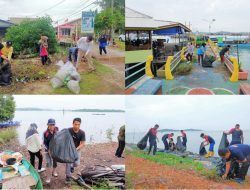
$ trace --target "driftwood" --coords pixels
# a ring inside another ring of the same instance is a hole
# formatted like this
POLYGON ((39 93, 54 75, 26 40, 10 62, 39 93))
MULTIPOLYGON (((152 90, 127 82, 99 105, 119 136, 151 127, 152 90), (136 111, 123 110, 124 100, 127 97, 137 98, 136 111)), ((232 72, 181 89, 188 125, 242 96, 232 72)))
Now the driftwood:
POLYGON ((97 185, 97 186, 102 182, 106 182, 110 187, 114 187, 118 189, 125 189, 125 171, 123 171, 116 169, 112 169, 111 167, 103 166, 97 165, 99 166, 97 166, 86 168, 83 170, 82 171, 78 178, 74 178, 74 179, 78 184, 87 189, 91 189, 92 184, 93 185, 97 185))

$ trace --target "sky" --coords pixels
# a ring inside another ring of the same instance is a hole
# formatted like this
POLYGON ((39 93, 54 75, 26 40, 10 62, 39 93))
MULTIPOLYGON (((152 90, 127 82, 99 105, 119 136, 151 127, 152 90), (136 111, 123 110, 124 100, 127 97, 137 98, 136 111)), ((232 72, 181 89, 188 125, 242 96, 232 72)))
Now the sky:
POLYGON ((156 124, 160 124, 160 129, 175 129, 177 130, 190 128, 195 129, 199 129, 208 131, 215 130, 228 130, 235 126, 238 122, 243 130, 250 130, 250 119, 249 115, 250 103, 250 96, 126 96, 126 132, 144 132, 156 124))
MULTIPOLYGON (((81 10, 85 7, 89 5, 96 0, 41 0, 43 1, 37 0, 0 0, 0 4, 1 10, 0 15, 0 19, 6 20, 10 17, 30 17, 34 18, 38 16, 43 16, 47 15, 51 16, 52 20, 55 21, 59 20, 59 23, 63 23, 66 19, 67 18, 70 20, 81 17, 81 10), (78 13, 69 18, 68 16, 74 13, 78 13)), ((94 7, 94 11, 97 6, 96 4, 92 4, 92 5, 83 10, 87 11, 94 7)))
POLYGON ((15 95, 14 98, 16 102, 16 107, 19 108, 23 108, 32 107, 39 108, 60 109, 80 109, 84 108, 93 109, 119 109, 123 110, 125 109, 124 104, 124 96, 112 95, 101 95, 103 96, 93 95, 90 96, 86 95, 33 95, 15 95))
POLYGON ((249 0, 173 0, 159 0, 155 1, 149 0, 126 0, 126 6, 130 8, 154 17, 156 19, 175 21, 183 23, 183 24, 191 22, 191 28, 195 33, 196 31, 203 32, 209 32, 209 21, 216 20, 211 26, 211 32, 223 31, 236 32, 250 32, 250 5, 249 0))

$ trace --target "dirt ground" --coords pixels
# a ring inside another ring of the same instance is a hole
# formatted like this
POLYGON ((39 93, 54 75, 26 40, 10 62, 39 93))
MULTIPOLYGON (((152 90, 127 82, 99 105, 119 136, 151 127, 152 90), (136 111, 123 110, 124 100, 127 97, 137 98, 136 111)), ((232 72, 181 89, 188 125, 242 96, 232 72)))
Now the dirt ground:
POLYGON ((185 170, 178 170, 173 167, 168 166, 155 163, 156 162, 149 161, 141 158, 137 158, 133 156, 129 155, 130 156, 126 156, 126 177, 129 181, 125 183, 128 188, 139 189, 250 189, 250 179, 248 176, 247 182, 242 185, 235 182, 229 181, 216 182, 211 180, 209 180, 204 177, 200 176, 192 170, 189 171, 185 170))
MULTIPOLYGON (((112 48, 108 49, 108 54, 100 56, 98 48, 95 44, 92 54, 96 61, 97 61, 103 66, 110 68, 111 72, 106 73, 99 69, 98 69, 90 75, 82 70, 87 70, 86 64, 85 66, 83 62, 81 65, 81 72, 80 73, 83 78, 83 83, 88 83, 89 87, 83 84, 86 88, 79 93, 82 94, 124 94, 124 86, 125 82, 124 75, 124 53, 116 48, 112 48), (92 86, 89 84, 93 84, 92 86)), ((45 79, 39 80, 32 82, 25 82, 25 83, 13 81, 11 85, 6 87, 0 86, 0 92, 7 94, 66 94, 70 93, 59 90, 55 90, 51 87, 50 83, 50 79, 53 77, 57 70, 57 66, 54 64, 61 60, 66 62, 67 58, 66 52, 60 53, 50 56, 52 64, 48 66, 44 66, 45 70, 49 73, 49 77, 45 79)), ((35 58, 25 59, 14 59, 11 67, 15 67, 17 62, 24 61, 28 64, 39 64, 41 65, 39 56, 35 58)))
MULTIPOLYGON (((117 148, 118 144, 114 142, 110 143, 98 144, 90 144, 86 145, 81 154, 81 162, 80 166, 76 169, 73 175, 73 176, 77 176, 77 173, 81 171, 84 167, 88 166, 101 165, 109 166, 114 165, 120 165, 125 163, 125 159, 123 158, 118 158, 114 156, 115 152, 117 148)), ((65 182, 65 164, 58 163, 57 171, 58 175, 58 177, 52 177, 52 180, 50 185, 45 184, 46 176, 46 172, 41 173, 41 178, 43 182, 44 188, 45 189, 80 189, 81 187, 77 185, 77 184, 73 182, 72 185, 66 185, 65 182)), ((17 141, 13 141, 5 145, 0 146, 0 152, 4 150, 11 150, 20 152, 25 155, 26 158, 29 159, 29 155, 25 147, 21 146, 18 145, 17 141)), ((44 157, 43 163, 43 167, 47 166, 46 165, 44 157)), ((38 164, 36 161, 36 166, 38 166, 38 164)))

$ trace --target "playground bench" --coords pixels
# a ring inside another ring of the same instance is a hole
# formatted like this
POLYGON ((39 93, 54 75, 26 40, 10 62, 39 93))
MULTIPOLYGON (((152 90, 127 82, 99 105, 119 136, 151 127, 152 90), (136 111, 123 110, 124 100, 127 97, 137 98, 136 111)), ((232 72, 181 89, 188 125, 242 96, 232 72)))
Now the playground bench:
POLYGON ((242 95, 250 95, 250 85, 246 83, 241 83, 239 87, 239 94, 242 95))
POLYGON ((162 94, 162 81, 160 80, 153 79, 149 79, 147 80, 132 93, 135 95, 151 95, 162 94))

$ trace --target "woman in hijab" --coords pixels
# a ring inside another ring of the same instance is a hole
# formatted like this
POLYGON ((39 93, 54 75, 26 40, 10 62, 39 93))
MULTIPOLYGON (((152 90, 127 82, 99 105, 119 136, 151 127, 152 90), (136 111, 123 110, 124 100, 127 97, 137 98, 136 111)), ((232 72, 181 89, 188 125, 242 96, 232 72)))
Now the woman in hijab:
POLYGON ((38 168, 38 172, 42 172, 45 171, 45 168, 42 168, 42 165, 43 157, 41 152, 42 148, 42 142, 39 136, 37 129, 37 125, 35 123, 31 123, 29 128, 27 132, 26 133, 26 138, 25 140, 26 146, 30 155, 30 162, 33 166, 35 169, 35 157, 37 157, 39 161, 38 168))

